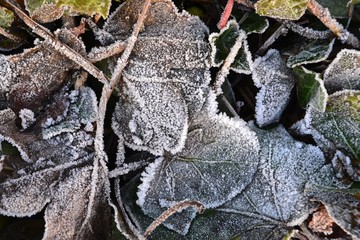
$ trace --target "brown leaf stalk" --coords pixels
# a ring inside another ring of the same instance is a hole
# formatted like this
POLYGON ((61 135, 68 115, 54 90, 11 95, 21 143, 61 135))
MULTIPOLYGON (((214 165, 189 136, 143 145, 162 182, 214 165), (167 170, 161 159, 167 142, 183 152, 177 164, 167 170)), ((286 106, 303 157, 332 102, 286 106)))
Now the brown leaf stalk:
POLYGON ((146 229, 144 233, 144 237, 146 237, 150 235, 155 229, 167 219, 174 214, 183 210, 189 207, 191 207, 196 208, 199 213, 203 213, 205 209, 204 205, 197 201, 186 200, 179 202, 174 205, 161 214, 161 215, 152 222, 150 226, 146 229))
POLYGON ((360 42, 354 35, 350 33, 340 24, 333 18, 332 17, 328 9, 327 8, 323 8, 319 3, 314 0, 309 0, 307 6, 308 10, 309 10, 327 27, 343 42, 353 46, 353 47, 360 48, 360 42))

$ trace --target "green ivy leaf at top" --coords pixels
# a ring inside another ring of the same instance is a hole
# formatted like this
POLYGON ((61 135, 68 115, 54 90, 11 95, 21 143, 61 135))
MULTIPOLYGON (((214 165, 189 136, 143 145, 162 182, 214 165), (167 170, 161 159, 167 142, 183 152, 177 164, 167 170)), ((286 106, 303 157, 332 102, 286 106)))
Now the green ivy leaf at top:
POLYGON ((223 63, 226 58, 231 52, 231 50, 239 36, 243 36, 242 46, 236 56, 234 61, 231 65, 230 69, 238 73, 251 74, 252 70, 252 60, 250 51, 249 51, 245 32, 239 29, 239 24, 235 21, 229 21, 225 28, 224 28, 218 33, 214 33, 210 34, 209 39, 211 46, 211 62, 213 66, 218 67, 223 63))
POLYGON ((303 47, 301 51, 295 55, 290 56, 287 61, 287 66, 292 68, 298 66, 306 64, 315 63, 320 62, 327 59, 332 50, 333 46, 335 40, 315 40, 303 47))
POLYGON ((92 16, 95 14, 100 14, 103 18, 107 18, 109 14, 109 12, 111 5, 111 1, 109 0, 56 0, 57 4, 57 6, 64 6, 68 8, 70 8, 70 13, 77 13, 84 14, 92 16))
POLYGON ((348 90, 344 90, 335 93, 329 96, 326 111, 323 113, 317 111, 313 109, 309 109, 305 118, 307 127, 309 127, 313 136, 316 140, 323 137, 331 142, 338 149, 342 150, 347 154, 357 160, 360 160, 360 117, 359 113, 360 107, 360 91, 348 90))
POLYGON ((303 67, 297 67, 293 69, 293 70, 297 78, 297 92, 299 103, 302 108, 306 109, 309 105, 320 112, 324 112, 326 107, 326 103, 328 98, 328 95, 324 86, 324 84, 318 73, 310 71, 303 67))
POLYGON ((249 14, 245 20, 240 24, 240 28, 244 30, 247 34, 256 33, 260 34, 264 33, 267 28, 269 27, 269 23, 266 17, 260 16, 258 14, 254 13, 249 13, 249 14))
POLYGON ((260 0, 255 4, 255 8, 257 13, 262 16, 266 16, 275 18, 293 20, 297 20, 304 14, 307 7, 307 4, 308 0, 260 0))
POLYGON ((323 6, 324 8, 328 8, 328 9, 333 17, 338 18, 347 18, 349 15, 349 3, 353 4, 357 4, 356 3, 357 0, 317 0, 319 4, 323 6))
POLYGON ((0 6, 0 27, 6 29, 6 30, 9 29, 14 19, 14 15, 11 11, 6 8, 0 6))

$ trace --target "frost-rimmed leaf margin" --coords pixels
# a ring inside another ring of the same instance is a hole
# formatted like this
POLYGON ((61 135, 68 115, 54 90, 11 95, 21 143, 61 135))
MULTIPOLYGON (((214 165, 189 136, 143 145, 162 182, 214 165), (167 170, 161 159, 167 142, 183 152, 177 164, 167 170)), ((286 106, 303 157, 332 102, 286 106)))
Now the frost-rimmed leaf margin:
POLYGON ((324 43, 324 40, 315 40, 310 43, 303 48, 300 52, 295 55, 291 55, 288 59, 287 62, 287 66, 291 68, 307 64, 316 63, 326 60, 329 56, 332 51, 335 40, 335 39, 331 40, 328 40, 329 42, 324 43))
POLYGON ((320 74, 309 70, 301 66, 302 67, 294 67, 293 71, 297 77, 297 91, 299 103, 300 106, 305 109, 309 106, 317 110, 317 111, 324 112, 326 109, 326 107, 328 96, 327 92, 325 88, 323 80, 320 78, 320 74))
POLYGON ((238 38, 242 39, 241 43, 242 45, 240 49, 236 54, 235 60, 231 63, 230 69, 240 74, 251 74, 253 69, 253 65, 252 56, 248 46, 247 39, 247 35, 244 31, 240 29, 238 23, 234 20, 230 20, 225 27, 221 29, 219 33, 214 32, 209 35, 209 42, 211 46, 211 53, 210 55, 211 65, 215 67, 220 67, 229 54, 233 52, 232 48, 233 48, 238 38))
POLYGON ((248 35, 253 33, 260 34, 264 33, 268 28, 270 24, 267 18, 251 12, 244 21, 240 24, 240 28, 244 30, 248 35))
MULTIPOLYGON (((170 156, 159 158, 153 163, 150 164, 142 174, 142 183, 139 187, 137 204, 141 207, 145 214, 153 218, 158 217, 166 208, 171 207, 174 203, 185 200, 192 200, 201 202, 205 208, 214 208, 230 200, 242 191, 251 181, 257 168, 258 162, 258 142, 255 133, 249 129, 243 121, 235 121, 224 115, 215 115, 208 118, 203 118, 200 125, 196 125, 196 128, 188 133, 187 141, 183 150, 174 156, 170 156)), ((183 235, 187 233, 192 220, 196 215, 196 211, 192 209, 188 209, 180 213, 175 214, 165 221, 164 225, 183 235)))

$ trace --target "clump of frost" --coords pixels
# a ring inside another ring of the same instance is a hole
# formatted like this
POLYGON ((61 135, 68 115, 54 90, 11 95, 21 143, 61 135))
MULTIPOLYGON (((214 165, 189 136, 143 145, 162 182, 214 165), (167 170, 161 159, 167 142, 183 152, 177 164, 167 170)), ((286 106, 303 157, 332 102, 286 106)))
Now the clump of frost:
POLYGON ((29 109, 24 108, 19 111, 19 117, 21 120, 21 125, 23 130, 27 129, 27 128, 33 124, 36 120, 34 112, 29 109))

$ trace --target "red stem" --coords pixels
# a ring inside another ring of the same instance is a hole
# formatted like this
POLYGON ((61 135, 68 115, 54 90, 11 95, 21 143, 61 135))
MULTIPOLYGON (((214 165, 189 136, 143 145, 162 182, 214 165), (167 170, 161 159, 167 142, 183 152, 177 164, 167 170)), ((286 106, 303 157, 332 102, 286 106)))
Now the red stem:
POLYGON ((221 29, 225 27, 231 14, 234 3, 234 0, 228 0, 228 1, 225 8, 223 14, 222 12, 221 18, 217 25, 218 28, 221 29))

